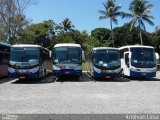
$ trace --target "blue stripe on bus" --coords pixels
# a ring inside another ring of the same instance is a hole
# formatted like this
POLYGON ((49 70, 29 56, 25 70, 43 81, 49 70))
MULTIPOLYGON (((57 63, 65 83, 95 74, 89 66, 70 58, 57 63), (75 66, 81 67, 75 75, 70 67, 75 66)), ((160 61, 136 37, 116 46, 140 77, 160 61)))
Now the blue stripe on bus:
POLYGON ((70 75, 77 76, 81 76, 82 74, 82 70, 53 70, 53 75, 57 76, 70 75))
POLYGON ((130 76, 133 77, 156 77, 156 71, 154 72, 137 72, 130 70, 130 76))
POLYGON ((117 78, 121 76, 121 72, 117 73, 104 73, 100 72, 102 73, 98 73, 95 71, 93 71, 93 77, 100 78, 106 78, 104 77, 109 76, 117 78))
POLYGON ((8 74, 9 78, 15 78, 16 76, 16 72, 10 73, 9 71, 8 74))
POLYGON ((30 72, 21 74, 19 75, 15 72, 12 73, 8 72, 8 76, 11 78, 16 78, 21 75, 27 76, 25 77, 28 78, 39 78, 39 71, 38 71, 34 73, 32 73, 30 72))

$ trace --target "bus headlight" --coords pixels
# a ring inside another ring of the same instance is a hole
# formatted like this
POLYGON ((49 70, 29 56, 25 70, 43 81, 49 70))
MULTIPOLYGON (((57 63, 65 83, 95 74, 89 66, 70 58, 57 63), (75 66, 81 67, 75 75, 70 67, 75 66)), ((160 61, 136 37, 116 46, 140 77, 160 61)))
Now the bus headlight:
POLYGON ((8 72, 10 73, 14 73, 15 71, 13 68, 9 67, 8 68, 8 72))
POLYGON ((53 65, 53 70, 61 70, 60 67, 59 67, 55 65, 53 65))
POLYGON ((94 67, 94 71, 98 73, 101 73, 101 69, 95 68, 97 67, 94 67))
POLYGON ((80 65, 78 66, 77 67, 76 65, 75 70, 82 70, 82 66, 80 65))
POLYGON ((39 67, 36 67, 30 70, 31 73, 36 73, 39 69, 39 67))
POLYGON ((119 68, 115 70, 115 73, 121 73, 122 72, 122 68, 119 68))

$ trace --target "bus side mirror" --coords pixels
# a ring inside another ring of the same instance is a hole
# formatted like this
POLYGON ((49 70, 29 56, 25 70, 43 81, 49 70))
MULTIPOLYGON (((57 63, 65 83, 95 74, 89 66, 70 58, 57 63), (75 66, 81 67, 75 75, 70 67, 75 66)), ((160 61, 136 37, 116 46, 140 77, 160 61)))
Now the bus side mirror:
POLYGON ((52 51, 49 51, 49 58, 52 58, 52 51))
POLYGON ((82 52, 82 60, 86 59, 85 58, 85 54, 83 50, 82 52))
POLYGON ((160 54, 156 53, 155 52, 156 60, 159 60, 159 55, 160 54))
POLYGON ((131 58, 131 53, 129 51, 129 56, 128 56, 130 60, 131 58))
POLYGON ((156 61, 157 65, 158 64, 160 63, 159 60, 160 58, 158 53, 155 53, 156 61))

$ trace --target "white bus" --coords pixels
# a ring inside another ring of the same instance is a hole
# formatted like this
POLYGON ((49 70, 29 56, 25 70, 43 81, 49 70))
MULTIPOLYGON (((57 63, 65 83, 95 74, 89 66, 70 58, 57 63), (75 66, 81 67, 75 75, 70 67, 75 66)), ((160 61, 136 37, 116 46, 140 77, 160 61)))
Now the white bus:
POLYGON ((79 44, 69 43, 63 43, 61 44, 56 44, 53 49, 53 75, 58 76, 56 77, 66 76, 64 75, 78 76, 78 77, 82 75, 82 49, 80 45, 79 44))
POLYGON ((129 46, 120 47, 119 49, 120 51, 121 61, 121 66, 123 70, 123 72, 122 72, 124 76, 135 77, 143 77, 141 78, 146 77, 144 78, 151 77, 156 77, 156 57, 154 48, 150 46, 134 45, 131 45, 129 46))
POLYGON ((121 75, 121 70, 120 55, 119 50, 117 48, 105 47, 96 47, 98 48, 93 48, 91 52, 88 55, 87 53, 86 60, 86 67, 87 71, 92 77, 97 78, 111 78, 120 77, 121 75))
POLYGON ((8 76, 8 66, 10 51, 11 45, 6 43, 0 42, 0 77, 4 77, 8 76))
POLYGON ((25 79, 34 78, 38 78, 45 77, 50 71, 50 74, 52 70, 51 63, 51 54, 49 50, 39 45, 33 45, 22 44, 18 45, 14 45, 11 47, 11 51, 9 65, 8 71, 9 77, 14 78, 25 79))

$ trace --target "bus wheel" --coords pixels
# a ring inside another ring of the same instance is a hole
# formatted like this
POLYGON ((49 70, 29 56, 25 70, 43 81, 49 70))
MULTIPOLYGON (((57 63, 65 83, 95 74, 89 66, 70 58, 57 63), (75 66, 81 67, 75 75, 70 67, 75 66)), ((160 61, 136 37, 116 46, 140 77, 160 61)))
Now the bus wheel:
POLYGON ((122 69, 121 73, 121 77, 124 78, 125 77, 123 69, 122 69))
POLYGON ((76 76, 75 78, 78 80, 80 80, 81 76, 76 76))
POLYGON ((44 69, 44 78, 46 75, 46 69, 44 69))

